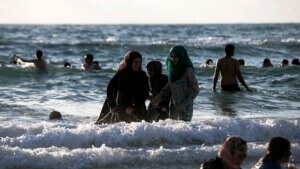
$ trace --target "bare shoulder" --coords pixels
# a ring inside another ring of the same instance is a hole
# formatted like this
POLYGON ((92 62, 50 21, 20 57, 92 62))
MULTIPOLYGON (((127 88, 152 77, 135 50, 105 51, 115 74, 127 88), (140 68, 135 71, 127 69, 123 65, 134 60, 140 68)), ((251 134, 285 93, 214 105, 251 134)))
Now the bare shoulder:
POLYGON ((225 58, 224 57, 217 60, 217 65, 222 64, 223 63, 225 58))
POLYGON ((232 62, 237 65, 239 65, 239 61, 236 59, 232 58, 232 62))

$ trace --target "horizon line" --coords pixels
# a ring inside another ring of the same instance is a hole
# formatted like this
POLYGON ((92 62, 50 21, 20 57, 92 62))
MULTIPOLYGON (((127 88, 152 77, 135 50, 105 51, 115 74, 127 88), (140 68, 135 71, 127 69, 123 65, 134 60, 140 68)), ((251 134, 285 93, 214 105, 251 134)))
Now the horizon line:
POLYGON ((300 24, 300 20, 299 22, 228 22, 204 23, 171 23, 173 22, 167 23, 12 23, 0 23, 0 25, 224 25, 247 24, 300 24))

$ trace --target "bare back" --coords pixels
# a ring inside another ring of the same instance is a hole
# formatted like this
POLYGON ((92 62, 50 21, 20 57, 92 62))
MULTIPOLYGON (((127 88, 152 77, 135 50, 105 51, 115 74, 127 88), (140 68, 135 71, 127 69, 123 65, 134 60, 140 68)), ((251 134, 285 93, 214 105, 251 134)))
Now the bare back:
POLYGON ((46 62, 42 59, 38 60, 35 60, 34 63, 37 68, 41 69, 45 69, 46 67, 46 62))
POLYGON ((240 73, 238 60, 228 57, 224 57, 220 59, 219 59, 217 63, 216 71, 220 71, 221 75, 221 85, 226 85, 237 84, 237 77, 238 73, 240 73))

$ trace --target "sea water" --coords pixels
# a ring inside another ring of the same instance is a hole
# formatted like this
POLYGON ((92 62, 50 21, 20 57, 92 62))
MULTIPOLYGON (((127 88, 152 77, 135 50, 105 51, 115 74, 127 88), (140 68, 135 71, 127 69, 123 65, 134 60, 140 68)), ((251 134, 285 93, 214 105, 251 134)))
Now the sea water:
POLYGON ((0 168, 137 168, 177 168, 188 169, 199 168, 201 163, 216 156, 220 146, 228 136, 239 136, 248 141, 247 157, 244 162, 242 168, 249 169, 266 153, 266 144, 272 137, 281 136, 290 140, 292 144, 292 153, 291 162, 300 168, 300 103, 300 66, 291 66, 291 60, 300 56, 300 24, 228 24, 224 25, 0 25, 0 168), (167 120, 151 123, 143 122, 126 124, 122 123, 103 125, 94 125, 106 97, 106 87, 123 57, 130 50, 139 51, 143 56, 143 69, 149 60, 160 60, 163 64, 163 72, 167 74, 165 62, 170 48, 175 45, 183 45, 187 50, 194 65, 200 91, 194 102, 194 115, 191 122, 167 120), (205 67, 205 59, 211 59, 216 63, 217 59, 224 56, 224 46, 228 43, 232 43, 236 46, 234 58, 246 60, 241 69, 243 75, 252 92, 248 92, 240 85, 242 91, 237 93, 211 91, 214 68, 205 67), (36 49, 42 50, 48 64, 46 72, 18 65, 9 65, 10 58, 14 54, 26 59, 33 59, 36 49), (99 71, 84 71, 80 69, 86 53, 92 53, 103 69, 99 71), (60 111, 64 119, 52 121, 48 119, 49 113, 54 110, 60 111), (261 68, 263 58, 269 58, 275 66, 271 68, 261 68), (287 67, 280 67, 281 59, 288 59, 290 63, 287 67), (71 68, 63 68, 64 62, 71 62, 71 68))

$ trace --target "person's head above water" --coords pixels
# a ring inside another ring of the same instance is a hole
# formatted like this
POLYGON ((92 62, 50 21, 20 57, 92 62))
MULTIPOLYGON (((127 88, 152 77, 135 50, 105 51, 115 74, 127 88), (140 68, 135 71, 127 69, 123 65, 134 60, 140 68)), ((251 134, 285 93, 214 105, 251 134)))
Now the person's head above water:
POLYGON ((142 59, 142 55, 139 52, 135 51, 129 51, 125 56, 121 63, 120 63, 118 71, 129 70, 137 71, 141 70, 142 59))
POLYGON ((300 65, 299 59, 293 59, 292 61, 292 65, 300 65))
POLYGON ((84 58, 85 58, 85 63, 92 64, 94 57, 92 54, 86 54, 84 58))
POLYGON ((288 66, 289 61, 287 59, 283 59, 281 65, 282 66, 288 66))
POLYGON ((14 54, 11 59, 10 62, 10 64, 14 64, 14 65, 19 63, 17 61, 19 57, 15 54, 14 54))
POLYGON ((149 62, 148 62, 146 66, 147 70, 147 73, 150 78, 151 78, 158 75, 162 74, 162 63, 159 61, 151 61, 149 62))
POLYGON ((40 50, 36 50, 36 57, 39 61, 42 57, 43 55, 43 52, 40 50))
POLYGON ((272 63, 271 63, 270 59, 266 58, 265 58, 263 62, 262 68, 263 67, 273 67, 272 63))
POLYGON ((65 62, 64 65, 64 67, 69 68, 71 67, 71 64, 69 62, 65 62))
POLYGON ((239 61, 239 65, 241 65, 241 66, 245 65, 245 61, 242 59, 237 60, 239 61))
POLYGON ((62 119, 62 116, 60 112, 56 111, 52 111, 49 116, 49 119, 52 120, 58 119, 62 119))
POLYGON ((235 48, 233 44, 228 44, 225 46, 225 50, 226 56, 229 56, 230 57, 234 55, 234 50, 235 48))
POLYGON ((213 60, 211 59, 207 59, 206 64, 206 66, 212 66, 213 64, 213 60))
POLYGON ((92 63, 97 65, 98 66, 99 66, 99 62, 97 61, 93 61, 92 63))

